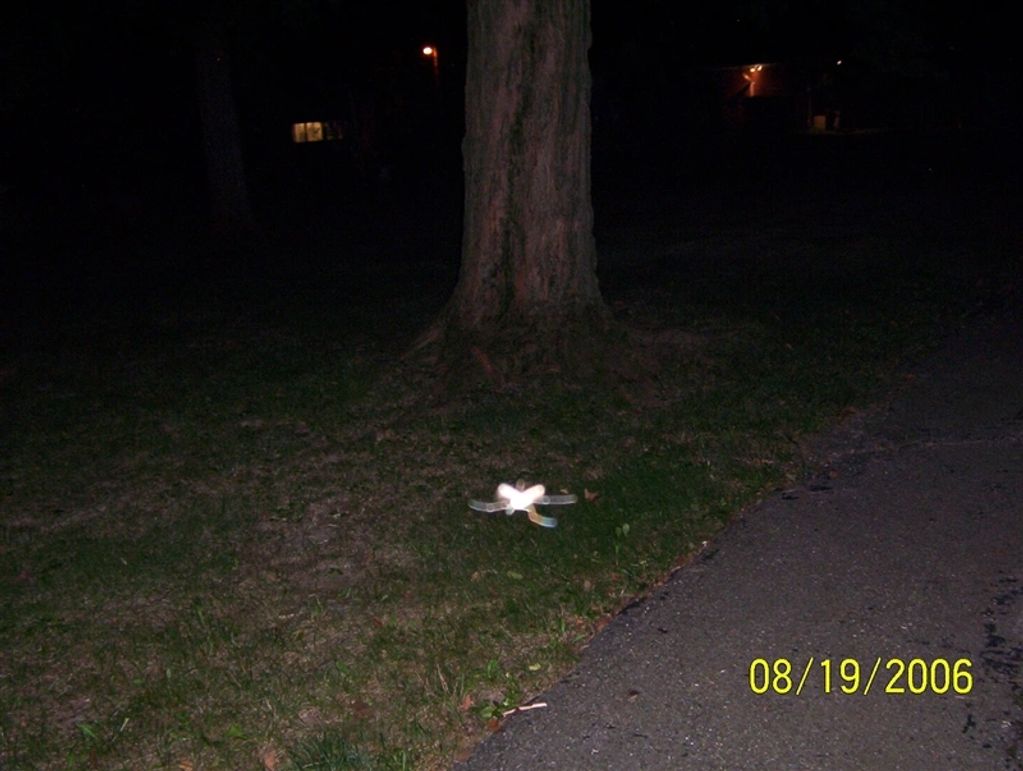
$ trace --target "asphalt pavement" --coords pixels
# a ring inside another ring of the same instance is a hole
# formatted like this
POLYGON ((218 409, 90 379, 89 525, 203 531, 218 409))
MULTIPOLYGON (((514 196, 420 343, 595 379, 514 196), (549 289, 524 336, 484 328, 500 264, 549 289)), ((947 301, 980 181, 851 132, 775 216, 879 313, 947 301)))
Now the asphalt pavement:
POLYGON ((902 385, 883 405, 855 416, 814 444, 815 476, 746 510, 662 587, 618 616, 587 648, 575 672, 534 700, 548 706, 512 715, 459 769, 821 769, 1023 769, 1023 437, 1023 313, 1016 307, 976 321, 948 339, 938 352, 908 369, 902 385))

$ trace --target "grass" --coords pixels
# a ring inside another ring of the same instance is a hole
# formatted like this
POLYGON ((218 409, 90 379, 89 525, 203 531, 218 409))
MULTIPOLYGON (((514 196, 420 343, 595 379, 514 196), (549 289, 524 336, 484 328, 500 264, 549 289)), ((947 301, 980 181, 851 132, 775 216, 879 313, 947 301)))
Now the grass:
POLYGON ((939 328, 967 308, 960 279, 920 270, 938 259, 920 244, 896 254, 877 238, 875 254, 805 236, 768 262, 740 257, 708 268, 710 258, 750 248, 749 240, 729 233, 681 257, 668 255, 644 284, 605 275, 605 287, 618 313, 635 323, 685 331, 687 341, 652 391, 585 392, 551 385, 503 395, 478 392, 438 408, 421 401, 423 375, 396 357, 409 332, 428 319, 444 291, 401 307, 374 299, 342 306, 308 296, 294 315, 282 304, 251 305, 239 316, 204 301, 63 340, 27 347, 2 363, 5 371, 0 500, 0 764, 7 768, 143 768, 392 769, 442 767, 473 746, 503 713, 560 678, 611 614, 658 582, 742 507, 803 473, 801 441, 876 395, 900 359, 933 343, 939 328), (559 528, 542 531, 523 518, 471 513, 464 503, 520 476, 580 494, 580 503, 557 511, 559 528))

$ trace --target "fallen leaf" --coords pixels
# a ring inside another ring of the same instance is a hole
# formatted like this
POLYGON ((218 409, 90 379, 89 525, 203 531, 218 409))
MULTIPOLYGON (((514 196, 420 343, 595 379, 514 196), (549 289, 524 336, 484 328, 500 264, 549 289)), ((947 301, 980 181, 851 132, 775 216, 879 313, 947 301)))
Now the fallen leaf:
POLYGON ((587 502, 592 502, 596 500, 599 496, 599 492, 594 491, 584 488, 584 497, 587 502))
POLYGON ((460 711, 464 713, 471 709, 474 704, 474 701, 471 694, 466 694, 462 700, 459 706, 460 711))
POLYGON ((262 761, 264 771, 277 771, 280 765, 276 749, 269 747, 263 750, 261 754, 261 763, 262 761))

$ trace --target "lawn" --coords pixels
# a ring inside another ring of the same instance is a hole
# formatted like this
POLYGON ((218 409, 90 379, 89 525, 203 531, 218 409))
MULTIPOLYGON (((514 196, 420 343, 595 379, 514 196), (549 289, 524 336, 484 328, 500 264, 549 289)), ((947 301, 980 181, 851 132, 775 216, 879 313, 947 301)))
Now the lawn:
POLYGON ((635 327, 663 362, 658 380, 596 389, 540 381, 500 393, 481 390, 443 400, 431 395, 429 372, 400 357, 412 334, 436 312, 450 288, 451 265, 380 260, 349 273, 322 263, 301 276, 266 273, 227 296, 206 285, 187 285, 159 302, 97 304, 60 313, 17 338, 0 363, 0 766, 7 768, 343 769, 447 767, 498 725, 502 715, 566 674, 587 644, 617 610, 667 577, 745 505, 792 483, 814 462, 809 439, 897 385, 896 368, 998 292, 997 282, 978 283, 972 249, 995 249, 975 232, 941 231, 941 211, 850 210, 841 202, 810 211, 789 200, 736 220, 725 202, 685 215, 668 203, 646 218, 622 210, 598 236, 603 290, 617 317, 635 327), (497 484, 521 478, 578 495, 579 503, 546 511, 561 518, 555 529, 535 528, 523 515, 481 514, 467 508, 468 498, 491 499, 497 484))

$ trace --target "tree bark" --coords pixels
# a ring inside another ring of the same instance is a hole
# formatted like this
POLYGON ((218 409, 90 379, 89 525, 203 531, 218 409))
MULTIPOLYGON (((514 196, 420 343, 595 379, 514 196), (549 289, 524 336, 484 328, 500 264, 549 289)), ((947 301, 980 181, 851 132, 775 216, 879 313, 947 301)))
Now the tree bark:
POLYGON ((577 339, 605 328, 609 319, 597 282, 590 175, 590 75, 587 55, 591 40, 589 0, 469 0, 466 93, 466 133, 463 143, 465 211, 460 277, 449 304, 423 341, 438 341, 457 357, 468 351, 490 378, 547 367, 571 351, 584 352, 577 339), (514 348, 522 351, 519 361, 505 368, 514 348))

